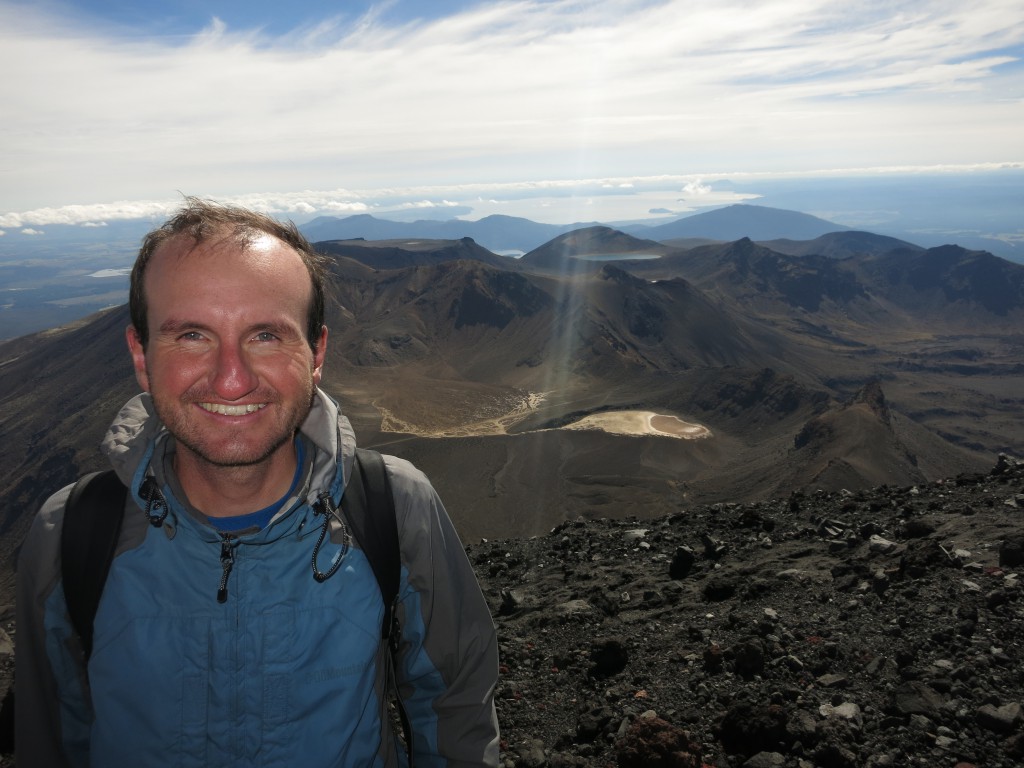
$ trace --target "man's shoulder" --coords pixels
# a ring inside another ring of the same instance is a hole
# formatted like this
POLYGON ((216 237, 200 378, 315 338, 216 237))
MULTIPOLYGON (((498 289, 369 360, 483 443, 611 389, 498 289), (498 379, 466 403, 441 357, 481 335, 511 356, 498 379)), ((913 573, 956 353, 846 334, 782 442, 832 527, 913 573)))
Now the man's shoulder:
POLYGON ((63 519, 65 509, 69 497, 75 485, 74 481, 49 496, 40 508, 37 516, 43 523, 49 527, 58 527, 63 519))
MULTIPOLYGON (((66 510, 73 492, 81 477, 65 486, 47 498, 39 509, 33 521, 23 547, 31 550, 42 548, 47 552, 58 549, 64 523, 66 510)), ((123 495, 116 500, 123 506, 123 495)))
POLYGON ((49 497, 39 509, 23 542, 19 557, 19 572, 24 568, 42 570, 53 570, 52 565, 59 561, 60 538, 66 504, 74 483, 64 487, 49 497))
POLYGON ((396 489, 411 490, 420 485, 432 489, 429 478, 410 461, 390 454, 382 454, 389 480, 396 489))
POLYGON ((403 539, 415 532, 426 534, 435 529, 448 518, 441 501, 429 478, 411 462, 405 459, 385 454, 383 458, 392 494, 397 523, 403 539))

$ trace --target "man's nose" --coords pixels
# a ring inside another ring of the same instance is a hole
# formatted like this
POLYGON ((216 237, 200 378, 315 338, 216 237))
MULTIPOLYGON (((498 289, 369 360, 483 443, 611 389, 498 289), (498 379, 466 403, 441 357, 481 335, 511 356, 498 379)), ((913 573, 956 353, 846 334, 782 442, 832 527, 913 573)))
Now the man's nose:
POLYGON ((245 350, 241 345, 229 343, 222 343, 217 350, 216 368, 214 376, 213 387, 217 395, 227 400, 237 400, 255 389, 258 385, 258 378, 253 370, 251 362, 245 350))

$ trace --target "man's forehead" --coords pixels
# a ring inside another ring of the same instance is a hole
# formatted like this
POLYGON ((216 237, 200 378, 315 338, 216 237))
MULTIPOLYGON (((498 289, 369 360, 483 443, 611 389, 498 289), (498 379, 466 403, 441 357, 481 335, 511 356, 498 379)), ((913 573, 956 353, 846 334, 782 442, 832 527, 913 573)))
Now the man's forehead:
POLYGON ((174 235, 157 247, 153 254, 155 262, 162 255, 182 260, 194 255, 199 256, 209 255, 218 256, 242 254, 255 256, 257 260, 268 264, 274 261, 296 259, 301 261, 301 255, 289 244, 270 234, 256 230, 240 231, 228 228, 223 228, 212 232, 204 233, 200 238, 188 232, 181 232, 174 235))
POLYGON ((243 249, 248 249, 253 247, 264 248, 271 244, 286 245, 283 241, 269 234, 259 230, 226 226, 217 226, 195 231, 186 229, 169 236, 157 249, 166 248, 188 252, 193 250, 231 246, 243 249))

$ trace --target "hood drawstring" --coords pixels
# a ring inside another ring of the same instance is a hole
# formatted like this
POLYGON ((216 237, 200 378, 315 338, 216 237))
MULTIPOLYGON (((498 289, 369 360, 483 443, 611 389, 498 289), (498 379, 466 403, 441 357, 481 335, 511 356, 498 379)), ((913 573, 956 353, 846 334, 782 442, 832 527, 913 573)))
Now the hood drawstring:
POLYGON ((322 492, 318 497, 312 508, 316 516, 323 515, 324 519, 319 536, 314 548, 312 556, 312 567, 314 578, 318 583, 322 583, 332 576, 339 568, 349 548, 351 540, 350 534, 344 521, 337 512, 337 508, 328 492, 322 492), (342 542, 341 549, 337 554, 329 569, 325 572, 318 570, 318 558, 321 547, 327 537, 332 519, 336 519, 341 528, 342 542))
POLYGON ((151 525, 157 528, 161 527, 169 512, 169 508, 154 478, 146 477, 140 488, 140 495, 146 502, 145 512, 151 525))

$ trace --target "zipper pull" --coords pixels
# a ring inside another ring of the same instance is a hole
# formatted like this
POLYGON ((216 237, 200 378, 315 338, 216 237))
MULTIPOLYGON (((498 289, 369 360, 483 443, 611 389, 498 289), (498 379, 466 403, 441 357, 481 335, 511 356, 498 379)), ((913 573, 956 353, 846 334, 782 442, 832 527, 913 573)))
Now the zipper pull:
POLYGON ((222 604, 226 602, 228 597, 227 584, 234 562, 234 549, 229 538, 222 538, 220 559, 222 567, 222 576, 217 594, 217 601, 222 604))

